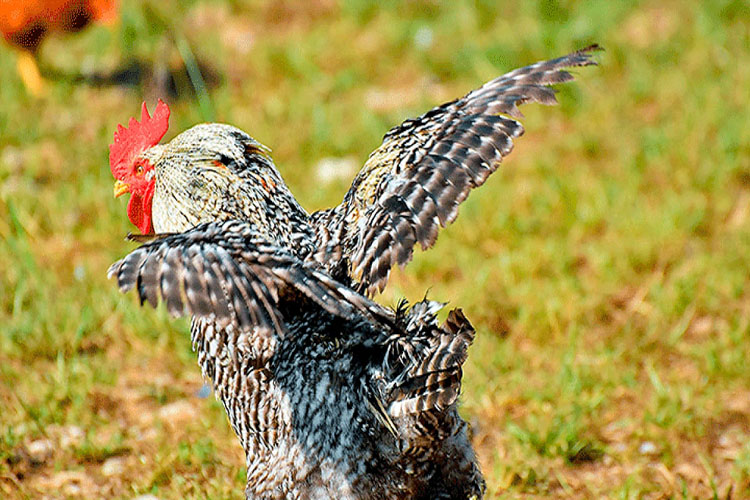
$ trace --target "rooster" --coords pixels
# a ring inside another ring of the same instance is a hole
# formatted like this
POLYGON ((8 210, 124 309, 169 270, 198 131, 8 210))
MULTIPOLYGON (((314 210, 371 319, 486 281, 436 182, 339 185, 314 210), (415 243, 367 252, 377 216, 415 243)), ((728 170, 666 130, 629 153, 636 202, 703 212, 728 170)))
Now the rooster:
POLYGON ((211 382, 246 453, 248 498, 335 498, 358 499, 403 498, 480 498, 486 488, 463 422, 456 409, 462 370, 475 331, 460 310, 452 310, 442 326, 435 317, 443 305, 425 299, 409 308, 403 303, 391 310, 368 298, 385 287, 392 265, 408 263, 417 242, 424 250, 434 244, 439 228, 453 221, 470 190, 481 185, 511 151, 514 139, 523 133, 517 105, 529 101, 556 103, 552 85, 573 79, 565 68, 595 64, 591 56, 597 45, 570 54, 512 71, 459 98, 393 128, 367 161, 338 207, 308 214, 293 197, 273 163, 267 148, 234 126, 202 123, 159 145, 168 128, 169 108, 160 100, 151 116, 143 104, 140 122, 132 118, 127 128, 119 126, 109 150, 115 197, 130 193, 127 216, 143 234, 131 238, 145 243, 109 268, 123 293, 135 288, 142 303, 163 301, 171 316, 192 315, 191 339, 204 375, 211 382))
POLYGON ((24 83, 32 94, 39 95, 43 92, 44 84, 38 68, 36 58, 41 43, 46 35, 54 31, 75 32, 81 30, 93 21, 110 22, 116 14, 116 0, 0 0, 0 29, 6 41, 20 50, 17 64, 19 73, 24 83))

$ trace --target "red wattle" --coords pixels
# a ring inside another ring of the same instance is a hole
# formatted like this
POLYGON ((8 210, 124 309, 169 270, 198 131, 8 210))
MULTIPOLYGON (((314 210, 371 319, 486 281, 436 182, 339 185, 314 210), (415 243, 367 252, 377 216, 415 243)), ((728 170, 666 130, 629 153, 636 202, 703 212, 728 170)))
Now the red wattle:
POLYGON ((146 189, 145 196, 140 196, 139 194, 131 193, 131 197, 128 204, 127 213, 129 220, 140 230, 142 234, 148 234, 153 233, 152 216, 152 202, 154 191, 154 184, 150 183, 146 189))

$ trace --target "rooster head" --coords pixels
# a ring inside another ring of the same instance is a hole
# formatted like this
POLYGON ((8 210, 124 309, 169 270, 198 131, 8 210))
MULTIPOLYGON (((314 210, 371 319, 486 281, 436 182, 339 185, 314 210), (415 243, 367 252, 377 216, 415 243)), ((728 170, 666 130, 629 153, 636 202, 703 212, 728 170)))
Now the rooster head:
POLYGON ((112 173, 116 180, 114 186, 114 196, 118 197, 126 193, 132 194, 127 208, 128 218, 144 235, 153 232, 152 215, 152 202, 155 185, 154 166, 144 154, 148 150, 157 145, 168 129, 170 110, 164 102, 159 100, 151 117, 144 102, 142 106, 141 122, 131 117, 127 128, 119 124, 114 136, 114 141, 109 147, 110 151, 109 160, 112 173))

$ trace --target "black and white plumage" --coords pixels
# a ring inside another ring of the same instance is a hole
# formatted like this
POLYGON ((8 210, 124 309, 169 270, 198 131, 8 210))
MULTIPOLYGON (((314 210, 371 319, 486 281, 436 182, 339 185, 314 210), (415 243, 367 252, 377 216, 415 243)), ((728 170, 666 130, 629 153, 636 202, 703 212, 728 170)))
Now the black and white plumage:
MULTIPOLYGON (((148 165, 143 178, 150 182, 138 199, 145 208, 135 207, 132 218, 162 234, 134 238, 147 242, 109 268, 123 292, 136 289, 142 303, 163 301, 171 315, 192 315, 191 339, 205 377, 211 382, 247 455, 247 498, 480 498, 485 486, 456 403, 460 390, 462 368, 475 332, 460 310, 453 310, 441 326, 435 317, 442 304, 425 300, 411 307, 385 308, 366 297, 384 287, 392 266, 410 261, 415 243, 426 249, 434 243, 439 229, 455 219, 458 205, 495 170, 523 129, 516 120, 501 115, 519 116, 517 105, 530 100, 550 104, 556 101, 550 85, 572 79, 565 67, 590 65, 593 46, 566 56, 513 71, 454 101, 392 129, 368 160, 340 206, 308 215, 289 192, 264 147, 237 128, 216 124, 197 125, 164 145, 155 145, 133 155, 135 165, 148 165)), ((129 187, 119 177, 116 194, 129 187)))
POLYGON ((434 315, 443 305, 427 301, 396 311, 380 306, 275 245, 254 230, 252 223, 231 220, 204 224, 186 232, 155 239, 132 252, 110 268, 123 292, 136 288, 141 299, 155 305, 161 298, 172 315, 193 315, 193 343, 205 376, 211 380, 247 453, 248 498, 468 498, 481 496, 484 484, 455 404, 460 390, 461 368, 475 332, 460 310, 453 310, 443 326, 438 325, 434 315))
POLYGON ((456 218, 459 204, 465 200, 471 189, 481 186, 513 148, 513 140, 524 133, 523 126, 515 119, 522 116, 517 106, 529 101, 550 105, 556 103, 555 92, 549 85, 570 81, 574 77, 564 68, 594 65, 591 54, 600 48, 594 45, 568 55, 514 70, 491 81, 463 97, 435 108, 390 130, 385 136, 382 145, 372 153, 339 206, 312 214, 319 250, 316 258, 330 270, 350 277, 360 291, 371 293, 384 289, 392 266, 405 264, 411 259, 416 242, 424 250, 434 245, 440 227, 444 227, 456 218))

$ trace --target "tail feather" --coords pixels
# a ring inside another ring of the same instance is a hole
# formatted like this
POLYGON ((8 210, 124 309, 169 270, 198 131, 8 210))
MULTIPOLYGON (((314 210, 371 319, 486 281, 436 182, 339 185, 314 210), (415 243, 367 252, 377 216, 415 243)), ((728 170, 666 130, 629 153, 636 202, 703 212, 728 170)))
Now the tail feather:
MULTIPOLYGON (((411 321, 414 328, 425 328, 429 330, 424 346, 414 359, 414 353, 409 353, 413 360, 397 378, 394 386, 390 388, 388 413, 394 418, 409 415, 413 415, 432 410, 442 411, 454 404, 460 393, 462 366, 467 357, 467 351, 474 338, 475 331, 460 309, 451 310, 445 323, 439 327, 431 321, 411 321)), ((433 315, 428 313, 429 319, 434 319, 433 315)))

